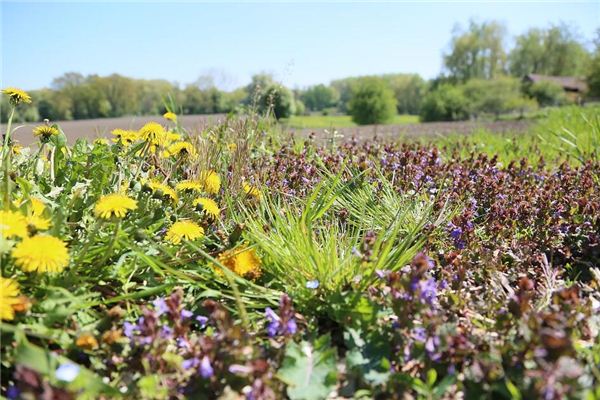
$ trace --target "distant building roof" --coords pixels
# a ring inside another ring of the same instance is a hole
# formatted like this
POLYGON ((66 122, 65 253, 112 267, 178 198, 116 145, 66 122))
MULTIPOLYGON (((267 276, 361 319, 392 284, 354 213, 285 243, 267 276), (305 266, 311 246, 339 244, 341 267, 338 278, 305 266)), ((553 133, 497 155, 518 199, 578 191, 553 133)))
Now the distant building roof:
POLYGON ((587 91, 587 84, 582 80, 576 77, 568 76, 552 76, 536 74, 528 74, 523 78, 535 83, 536 82, 547 81, 552 82, 562 87, 565 91, 583 92, 587 91))

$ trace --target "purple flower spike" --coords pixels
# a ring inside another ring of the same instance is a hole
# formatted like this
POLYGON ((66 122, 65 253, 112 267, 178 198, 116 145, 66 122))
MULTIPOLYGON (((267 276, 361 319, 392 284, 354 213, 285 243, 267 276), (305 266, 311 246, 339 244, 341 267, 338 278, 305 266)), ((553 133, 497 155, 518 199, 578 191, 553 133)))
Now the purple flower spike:
POLYGON ((203 378, 209 378, 214 375, 214 371, 207 356, 204 356, 201 361, 200 364, 200 373, 203 378))
POLYGON ((265 310, 265 315, 269 323, 267 327, 267 332, 270 337, 272 337, 276 336, 280 326, 280 319, 278 315, 269 307, 268 306, 265 310))
POLYGON ((292 318, 287 322, 287 332, 292 335, 296 333, 297 329, 297 325, 295 320, 296 319, 292 318))
POLYGON ((434 305, 433 304, 437 298, 437 288, 436 281, 432 278, 428 279, 428 280, 420 282, 420 295, 422 300, 430 305, 434 305))
POLYGON ((196 316, 195 320, 199 323, 200 327, 202 328, 206 327, 206 325, 208 322, 208 318, 204 316, 198 315, 200 316, 196 316))
POLYGON ((168 312, 170 310, 169 309, 164 298, 156 298, 152 303, 156 311, 158 316, 159 316, 168 312))
POLYGON ((134 334, 134 329, 135 331, 136 327, 135 325, 131 323, 126 321, 123 325, 123 333, 126 337, 131 338, 132 338, 134 334))
POLYGON ((182 367, 186 370, 193 368, 196 368, 199 364, 200 366, 200 360, 197 358, 192 358, 190 359, 184 360, 182 363, 182 367))
POLYGON ((417 327, 413 329, 413 336, 416 341, 423 343, 427 340, 427 336, 426 331, 423 327, 417 327))

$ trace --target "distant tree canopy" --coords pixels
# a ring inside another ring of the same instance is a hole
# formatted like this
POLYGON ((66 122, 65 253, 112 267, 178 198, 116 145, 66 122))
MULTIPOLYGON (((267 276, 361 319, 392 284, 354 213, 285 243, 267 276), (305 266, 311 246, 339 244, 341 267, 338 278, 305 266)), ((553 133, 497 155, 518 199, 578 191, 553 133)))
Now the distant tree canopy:
POLYGON ((479 24, 471 20, 467 30, 463 30, 457 27, 451 40, 450 52, 444 55, 444 64, 451 77, 462 82, 475 78, 484 79, 490 79, 503 74, 506 58, 503 42, 506 34, 506 29, 502 24, 495 22, 486 22, 479 24))
POLYGON ((340 97, 338 91, 333 87, 320 84, 318 85, 312 86, 300 93, 300 98, 308 111, 321 111, 327 108, 336 106, 340 97))
POLYGON ((361 125, 370 124, 377 124, 389 121, 396 113, 396 100, 391 89, 382 78, 370 77, 366 77, 358 80, 352 87, 352 94, 348 106, 349 112, 354 122, 361 125))
POLYGON ((524 76, 531 73, 559 76, 584 76, 589 60, 589 55, 585 48, 578 40, 570 27, 563 24, 544 29, 532 29, 521 35, 517 36, 515 47, 511 50, 508 59, 510 73, 515 76, 524 76))
POLYGON ((425 96, 421 110, 421 119, 426 122, 435 121, 450 121, 467 119, 469 114, 469 106, 463 91, 459 87, 446 83, 439 86, 425 96))
POLYGON ((600 29, 596 30, 595 46, 595 50, 591 59, 587 72, 586 76, 589 89, 589 95, 596 98, 600 98, 600 29))

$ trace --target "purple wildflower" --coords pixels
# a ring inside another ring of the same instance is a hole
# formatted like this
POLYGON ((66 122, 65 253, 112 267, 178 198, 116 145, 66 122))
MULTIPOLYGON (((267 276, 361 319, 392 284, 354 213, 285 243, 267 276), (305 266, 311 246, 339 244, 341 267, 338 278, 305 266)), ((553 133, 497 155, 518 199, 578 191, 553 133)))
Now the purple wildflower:
POLYGON ((200 315, 198 316, 196 316, 195 320, 198 322, 201 328, 204 328, 208 322, 208 318, 204 316, 200 315))
POLYGON ((209 358, 206 356, 204 356, 201 361, 200 364, 200 373, 203 378, 210 378, 214 373, 213 367, 211 365, 209 358))
POLYGON ((267 319, 269 322, 267 328, 267 332, 270 337, 272 337, 276 336, 278 331, 280 327, 280 319, 278 315, 269 307, 268 306, 265 310, 265 315, 267 319))
POLYGON ((155 309, 158 316, 159 316, 168 312, 170 310, 169 309, 164 298, 156 298, 152 303, 155 309))

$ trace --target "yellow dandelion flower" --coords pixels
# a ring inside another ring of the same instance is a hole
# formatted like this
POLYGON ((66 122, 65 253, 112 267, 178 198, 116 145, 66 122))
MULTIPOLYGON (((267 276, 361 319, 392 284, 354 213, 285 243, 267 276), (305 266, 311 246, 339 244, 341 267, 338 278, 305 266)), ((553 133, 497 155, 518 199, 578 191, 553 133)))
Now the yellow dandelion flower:
POLYGON ((124 218, 129 211, 137 209, 137 201, 123 194, 118 193, 114 193, 102 197, 98 200, 94 208, 94 212, 96 217, 108 220, 114 218, 120 219, 124 218))
POLYGON ((177 118, 177 115, 175 113, 171 112, 165 112, 167 113, 163 114, 163 117, 168 120, 174 122, 176 122, 177 118))
POLYGON ((27 104, 31 103, 31 98, 28 93, 20 89, 13 87, 7 87, 1 91, 8 96, 10 101, 13 105, 17 105, 21 103, 25 103, 27 104))
POLYGON ((199 180, 203 187, 204 191, 210 194, 216 194, 219 192, 221 185, 221 181, 219 176, 216 172, 212 171, 202 171, 199 176, 199 180))
POLYGON ((122 144, 125 147, 127 147, 139 139, 139 134, 137 131, 129 130, 118 129, 114 129, 111 134, 117 137, 112 139, 113 142, 122 144))
POLYGON ((69 264, 69 256, 67 247, 65 242, 55 237, 47 235, 37 235, 32 237, 24 239, 14 247, 11 254, 15 261, 16 265, 27 272, 35 271, 40 273, 49 272, 61 272, 69 264))
POLYGON ((261 262, 254 250, 245 245, 242 245, 236 248, 228 250, 220 254, 218 258, 219 262, 237 274, 245 278, 254 279, 258 278, 262 273, 261 268, 261 262))
POLYGON ((76 340, 76 346, 86 350, 92 350, 97 348, 98 346, 98 342, 94 336, 88 333, 82 333, 76 340))
POLYGON ((19 286, 17 282, 12 279, 0 277, 0 320, 14 320, 15 311, 14 306, 18 306, 21 301, 19 297, 19 286))
POLYGON ((21 154, 24 147, 21 145, 17 143, 14 143, 12 146, 12 151, 14 155, 19 155, 21 154))
POLYGON ((34 197, 30 198, 31 207, 31 211, 32 215, 37 216, 41 216, 43 213, 46 207, 43 201, 38 198, 34 197))
POLYGON ((204 229, 200 226, 194 222, 190 221, 178 221, 171 226, 168 230, 165 237, 166 240, 174 244, 180 244, 183 239, 191 241, 200 238, 204 236, 204 229))
POLYGON ((187 142, 178 142, 169 146, 167 150, 170 156, 195 156, 197 153, 195 147, 191 143, 187 142))
POLYGON ((228 150, 231 152, 235 152, 237 149, 237 144, 235 143, 229 143, 227 146, 228 150))
POLYGON ((175 189, 179 192, 201 192, 203 188, 203 187, 198 181, 190 180, 185 180, 180 182, 175 185, 175 189))
POLYGON ((150 181, 145 184, 152 190, 152 192, 156 195, 160 197, 166 197, 171 199, 172 201, 177 202, 178 200, 178 196, 174 189, 165 184, 155 181, 150 181))
POLYGON ((58 129, 52 126, 42 125, 40 125, 33 129, 33 136, 38 137, 43 140, 47 140, 51 137, 53 136, 57 136, 59 133, 58 129))
POLYGON ((14 237, 24 238, 28 236, 27 225, 27 221, 25 217, 21 214, 17 212, 10 211, 0 210, 0 233, 2 237, 6 239, 14 237))
POLYGON ((44 217, 43 215, 45 208, 45 204, 38 198, 33 197, 29 199, 30 202, 30 206, 27 213, 26 219, 27 225, 37 231, 41 231, 49 229, 51 225, 50 219, 44 217))
POLYGON ((193 205, 198 209, 211 217, 217 219, 220 215, 220 209, 215 201, 209 198, 198 198, 193 201, 193 205))
POLYGON ((166 141, 168 142, 172 142, 177 141, 181 139, 181 135, 177 133, 171 132, 167 132, 166 137, 166 141))
POLYGON ((153 144, 161 144, 165 141, 166 137, 166 132, 162 125, 155 122, 149 122, 140 129, 139 134, 140 138, 144 140, 153 144))
POLYGON ((243 183, 243 189, 246 194, 247 195, 255 198, 256 199, 261 199, 262 195, 259 189, 258 188, 247 183, 243 183))
POLYGON ((44 231, 49 229, 51 224, 50 220, 41 216, 34 215, 30 215, 26 217, 26 219, 28 226, 33 227, 34 230, 39 231, 44 231))

